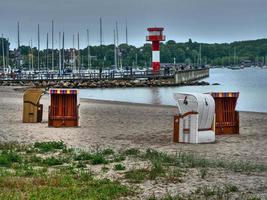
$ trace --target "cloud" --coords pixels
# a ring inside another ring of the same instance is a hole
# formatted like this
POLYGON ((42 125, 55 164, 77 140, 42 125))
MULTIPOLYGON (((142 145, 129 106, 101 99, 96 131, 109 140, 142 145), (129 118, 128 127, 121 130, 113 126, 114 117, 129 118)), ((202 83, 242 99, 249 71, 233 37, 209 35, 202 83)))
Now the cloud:
POLYGON ((139 46, 145 42, 146 28, 150 26, 164 26, 167 39, 173 39, 177 41, 187 41, 189 37, 195 40, 205 42, 227 42, 238 40, 253 39, 267 37, 267 25, 266 27, 267 14, 266 10, 267 4, 267 0, 134 0, 99 0, 95 1, 91 0, 10 0, 2 0, 0 11, 0 26, 5 36, 9 37, 13 47, 16 47, 16 24, 19 20, 21 24, 21 38, 22 44, 27 44, 32 37, 35 45, 37 40, 37 25, 39 22, 41 29, 41 38, 42 43, 41 47, 45 47, 45 36, 47 31, 51 36, 51 20, 54 19, 55 23, 55 40, 57 40, 58 32, 65 31, 67 43, 68 47, 72 45, 72 35, 80 31, 82 47, 86 45, 86 29, 90 28, 91 42, 93 45, 99 44, 99 17, 102 17, 103 21, 104 43, 109 44, 113 42, 113 31, 116 21, 118 21, 120 33, 119 37, 121 42, 125 42, 125 26, 126 18, 128 23, 129 43, 139 46))

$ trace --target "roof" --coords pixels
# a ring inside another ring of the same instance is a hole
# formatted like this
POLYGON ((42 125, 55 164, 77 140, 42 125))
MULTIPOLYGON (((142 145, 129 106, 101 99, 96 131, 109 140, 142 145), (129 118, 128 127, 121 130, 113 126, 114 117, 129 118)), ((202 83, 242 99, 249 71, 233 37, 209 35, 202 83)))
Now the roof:
POLYGON ((52 94, 77 94, 78 92, 78 90, 74 89, 50 89, 49 93, 52 94))
POLYGON ((31 89, 27 89, 24 94, 23 97, 23 101, 25 102, 29 102, 35 105, 37 105, 41 97, 44 93, 45 92, 41 89, 35 88, 29 88, 31 89))
POLYGON ((149 28, 146 30, 151 31, 163 31, 165 29, 161 27, 151 27, 153 28, 149 28))
POLYGON ((210 94, 194 93, 176 93, 175 92, 174 97, 177 103, 178 109, 178 113, 183 115, 184 114, 190 112, 197 112, 198 114, 198 124, 199 128, 210 128, 210 127, 212 123, 215 112, 215 102, 213 98, 210 94))

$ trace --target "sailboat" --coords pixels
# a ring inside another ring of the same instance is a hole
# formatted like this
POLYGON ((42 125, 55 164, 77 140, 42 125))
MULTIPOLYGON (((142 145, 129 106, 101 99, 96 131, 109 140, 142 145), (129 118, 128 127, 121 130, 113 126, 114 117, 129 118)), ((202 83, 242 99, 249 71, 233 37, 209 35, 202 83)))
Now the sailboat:
POLYGON ((237 70, 241 69, 241 67, 237 65, 236 64, 236 47, 234 47, 234 65, 233 66, 229 66, 228 69, 237 70))

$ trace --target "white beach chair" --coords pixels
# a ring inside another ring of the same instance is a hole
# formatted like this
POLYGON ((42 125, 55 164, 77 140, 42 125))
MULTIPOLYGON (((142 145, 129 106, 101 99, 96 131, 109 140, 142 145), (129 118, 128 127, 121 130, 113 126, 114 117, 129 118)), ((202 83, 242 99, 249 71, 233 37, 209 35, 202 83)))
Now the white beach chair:
POLYGON ((177 103, 178 109, 178 114, 175 118, 174 123, 174 142, 187 143, 207 143, 214 142, 215 140, 214 122, 215 116, 215 103, 213 98, 210 94, 192 93, 175 93, 174 97, 177 103))

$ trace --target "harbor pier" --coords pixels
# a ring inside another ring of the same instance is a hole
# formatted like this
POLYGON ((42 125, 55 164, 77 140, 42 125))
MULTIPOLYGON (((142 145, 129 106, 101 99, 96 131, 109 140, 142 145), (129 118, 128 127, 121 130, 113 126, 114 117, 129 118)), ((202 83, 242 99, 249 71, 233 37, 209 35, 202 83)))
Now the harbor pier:
POLYGON ((14 86, 18 85, 23 86, 49 87, 78 88, 84 88, 107 87, 139 87, 162 86, 175 86, 187 84, 191 84, 198 80, 205 78, 209 76, 209 68, 204 68, 202 69, 174 70, 167 71, 162 69, 159 73, 155 73, 152 71, 137 71, 133 72, 127 71, 119 72, 107 71, 102 73, 98 72, 74 73, 61 75, 48 73, 42 74, 17 74, 10 76, 0 77, 0 85, 7 86, 14 86))

